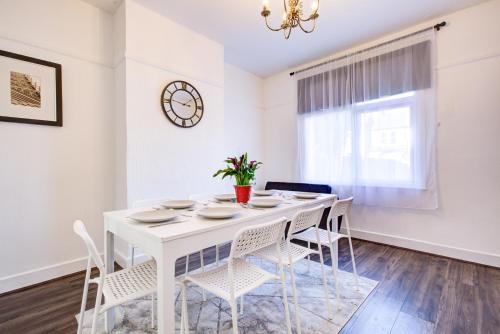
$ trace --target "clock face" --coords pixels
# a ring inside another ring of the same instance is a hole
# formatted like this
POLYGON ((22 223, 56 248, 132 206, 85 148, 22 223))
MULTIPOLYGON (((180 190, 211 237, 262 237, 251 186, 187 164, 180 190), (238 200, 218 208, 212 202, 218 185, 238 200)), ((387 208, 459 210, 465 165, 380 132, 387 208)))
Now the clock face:
POLYGON ((161 101, 162 109, 169 120, 176 125, 182 127, 187 128, 192 127, 199 123, 203 115, 204 108, 203 101, 198 91, 190 84, 184 81, 173 81, 166 86, 162 92, 161 101))

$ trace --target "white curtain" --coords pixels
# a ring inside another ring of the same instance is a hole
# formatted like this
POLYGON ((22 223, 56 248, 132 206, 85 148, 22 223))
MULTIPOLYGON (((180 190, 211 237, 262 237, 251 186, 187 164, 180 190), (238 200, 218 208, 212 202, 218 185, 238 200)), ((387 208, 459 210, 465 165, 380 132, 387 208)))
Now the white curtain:
POLYGON ((298 74, 298 108, 299 168, 301 181, 330 184, 341 197, 353 196, 358 204, 401 208, 434 209, 438 206, 436 179, 435 141, 436 133, 435 100, 435 54, 434 29, 430 30, 367 50, 298 74))

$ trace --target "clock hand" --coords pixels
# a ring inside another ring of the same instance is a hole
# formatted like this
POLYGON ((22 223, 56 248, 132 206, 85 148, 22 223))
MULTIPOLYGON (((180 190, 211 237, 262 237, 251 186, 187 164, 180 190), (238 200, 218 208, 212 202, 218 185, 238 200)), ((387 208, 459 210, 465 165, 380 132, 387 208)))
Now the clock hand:
MULTIPOLYGON (((183 103, 174 99, 171 100, 173 101, 184 106, 192 107, 190 106, 192 105, 188 105, 186 101, 186 103, 183 103)), ((192 100, 188 101, 189 102, 192 100)))

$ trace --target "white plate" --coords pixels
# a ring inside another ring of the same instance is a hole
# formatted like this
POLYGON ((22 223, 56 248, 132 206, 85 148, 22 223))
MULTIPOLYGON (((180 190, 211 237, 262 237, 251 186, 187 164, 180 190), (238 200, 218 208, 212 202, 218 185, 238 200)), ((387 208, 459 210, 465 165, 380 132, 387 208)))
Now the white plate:
POLYGON ((214 195, 214 197, 216 200, 223 201, 232 201, 236 199, 236 195, 234 193, 232 194, 220 194, 214 195))
POLYGON ((254 195, 259 196, 270 196, 274 195, 275 191, 271 190, 254 190, 253 193, 254 195))
POLYGON ((163 207, 171 209, 182 209, 189 208, 195 205, 196 203, 195 201, 189 200, 170 200, 161 204, 163 207))
POLYGON ((316 193, 301 192, 297 192, 293 194, 296 198, 305 199, 315 199, 321 195, 316 193))
POLYGON ((275 198, 267 197, 265 198, 253 198, 247 203, 251 205, 251 206, 258 207, 268 208, 275 207, 282 203, 284 201, 283 200, 279 198, 275 198))
POLYGON ((163 210, 152 210, 133 213, 128 217, 136 221, 146 223, 156 223, 171 220, 177 217, 178 213, 174 211, 165 209, 163 210))
POLYGON ((199 215, 206 218, 218 219, 231 218, 233 217, 241 211, 242 210, 238 208, 228 207, 206 207, 200 210, 196 213, 199 215))

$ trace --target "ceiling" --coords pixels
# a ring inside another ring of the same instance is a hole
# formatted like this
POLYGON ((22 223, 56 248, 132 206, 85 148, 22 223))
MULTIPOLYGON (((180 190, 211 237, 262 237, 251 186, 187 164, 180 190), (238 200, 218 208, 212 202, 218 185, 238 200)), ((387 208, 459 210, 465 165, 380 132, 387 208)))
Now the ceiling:
MULTIPOLYGON (((135 1, 224 45, 225 49, 225 61, 262 77, 266 77, 289 68, 317 59, 369 40, 435 17, 483 2, 488 0, 332 0, 321 0, 319 8, 319 17, 316 30, 309 35, 299 31, 293 31, 289 40, 285 40, 282 33, 268 31, 260 14, 262 4, 261 0, 137 0, 135 1)), ((271 9, 271 22, 275 26, 280 23, 283 3, 279 0, 269 0, 271 9)), ((117 0, 86 0, 95 2, 113 3, 117 0)), ((304 8, 308 9, 312 0, 304 0, 304 8)))

